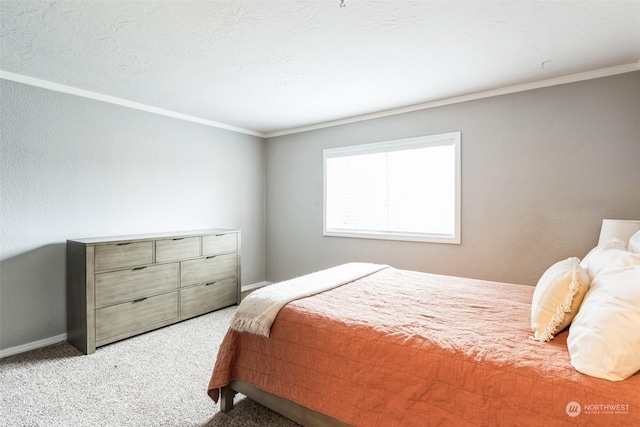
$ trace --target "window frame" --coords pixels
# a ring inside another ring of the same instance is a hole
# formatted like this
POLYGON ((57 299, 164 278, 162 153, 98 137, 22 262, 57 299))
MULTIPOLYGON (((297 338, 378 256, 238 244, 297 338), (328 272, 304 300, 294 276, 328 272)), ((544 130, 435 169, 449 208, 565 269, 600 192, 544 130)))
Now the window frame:
POLYGON ((461 131, 422 136, 411 138, 356 145, 325 149, 323 151, 323 236, 408 241, 453 244, 461 244, 461 180, 462 176, 461 165, 461 131), (445 145, 453 145, 455 162, 455 193, 454 198, 455 208, 454 229, 453 234, 414 232, 406 232, 375 230, 362 230, 327 228, 327 159, 352 155, 395 151, 428 146, 443 146, 445 145))

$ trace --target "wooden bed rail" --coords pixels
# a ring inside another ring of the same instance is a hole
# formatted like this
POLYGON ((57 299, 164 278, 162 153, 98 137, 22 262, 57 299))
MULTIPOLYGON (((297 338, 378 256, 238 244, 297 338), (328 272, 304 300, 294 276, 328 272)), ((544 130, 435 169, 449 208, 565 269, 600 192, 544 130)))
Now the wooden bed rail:
POLYGON ((220 409, 224 414, 232 409, 234 405, 233 401, 235 394, 240 393, 268 408, 304 426, 323 427, 349 427, 350 425, 316 411, 312 410, 292 401, 275 395, 260 389, 250 384, 240 381, 233 381, 227 386, 220 389, 220 409))

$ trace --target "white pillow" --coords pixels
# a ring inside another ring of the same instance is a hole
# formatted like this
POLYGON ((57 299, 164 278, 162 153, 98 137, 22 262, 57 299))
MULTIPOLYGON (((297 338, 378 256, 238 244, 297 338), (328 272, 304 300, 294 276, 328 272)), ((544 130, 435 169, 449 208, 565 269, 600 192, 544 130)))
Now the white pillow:
POLYGON ((586 270, 592 280, 595 279, 602 269, 616 258, 627 254, 626 245, 623 241, 612 237, 610 240, 593 248, 583 259, 581 263, 581 267, 586 270))
POLYGON ((588 273, 593 281, 601 275, 608 274, 625 270, 635 265, 640 265, 640 254, 634 254, 625 250, 615 249, 606 249, 596 254, 591 260, 589 264, 588 273))
POLYGON ((633 253, 638 254, 640 254, 640 231, 639 229, 630 239, 628 245, 628 250, 633 253))
POLYGON ((616 272, 602 273, 592 282, 591 287, 570 327, 567 343, 572 365, 578 371, 588 375, 613 381, 619 381, 629 377, 640 369, 640 266, 633 266, 616 272))
POLYGON ((574 257, 555 263, 541 277, 534 291, 531 310, 531 326, 534 333, 533 339, 540 341, 548 341, 554 338, 555 334, 568 326, 576 314, 589 286, 590 279, 587 273, 581 268, 579 259, 574 257))

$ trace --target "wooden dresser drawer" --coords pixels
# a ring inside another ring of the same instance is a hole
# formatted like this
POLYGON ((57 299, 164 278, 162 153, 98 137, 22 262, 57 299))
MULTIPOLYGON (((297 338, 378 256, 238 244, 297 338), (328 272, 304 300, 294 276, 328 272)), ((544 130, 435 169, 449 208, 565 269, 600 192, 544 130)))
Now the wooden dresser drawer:
POLYGON ((237 233, 228 233, 230 234, 211 235, 203 236, 203 256, 212 255, 232 252, 236 252, 238 250, 237 233))
POLYGON ((95 247, 95 270, 100 271, 149 264, 153 263, 153 242, 149 241, 137 242, 106 245, 99 245, 95 247))
POLYGON ((95 283, 95 303, 96 307, 100 307, 120 302, 132 300, 141 297, 170 291, 178 288, 178 263, 173 263, 169 264, 162 264, 108 272, 96 274, 95 283))
POLYGON ((237 253, 213 256, 191 260, 181 262, 181 287, 210 282, 236 275, 237 275, 238 260, 237 253))
POLYGON ((178 317, 178 294, 177 291, 160 295, 143 299, 139 301, 129 302, 102 308, 96 310, 96 341, 99 341, 136 331, 141 331, 152 327, 156 324, 170 320, 178 317))
POLYGON ((200 256, 200 237, 192 237, 188 238, 176 238, 156 241, 156 263, 196 257, 200 256))
POLYGON ((234 276, 233 278, 220 280, 206 285, 195 286, 181 290, 181 316, 194 316, 237 303, 237 280, 234 276))

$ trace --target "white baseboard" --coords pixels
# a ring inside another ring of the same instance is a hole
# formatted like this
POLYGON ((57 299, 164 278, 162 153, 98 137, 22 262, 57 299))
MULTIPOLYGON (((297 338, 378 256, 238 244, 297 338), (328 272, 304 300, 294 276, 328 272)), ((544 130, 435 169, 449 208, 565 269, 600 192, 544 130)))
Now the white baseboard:
MULTIPOLYGON (((67 340, 67 333, 41 340, 2 350, 0 350, 0 359, 6 357, 21 353, 59 343, 67 340)), ((263 281, 241 287, 241 292, 251 291, 272 284, 271 282, 263 281)))
POLYGON ((241 291, 242 292, 250 291, 253 290, 266 286, 270 285, 273 283, 266 281, 262 281, 264 282, 258 282, 253 284, 242 286, 241 291))
POLYGON ((44 339, 21 345, 2 350, 0 350, 0 359, 6 357, 21 353, 59 343, 67 340, 67 333, 44 339))

